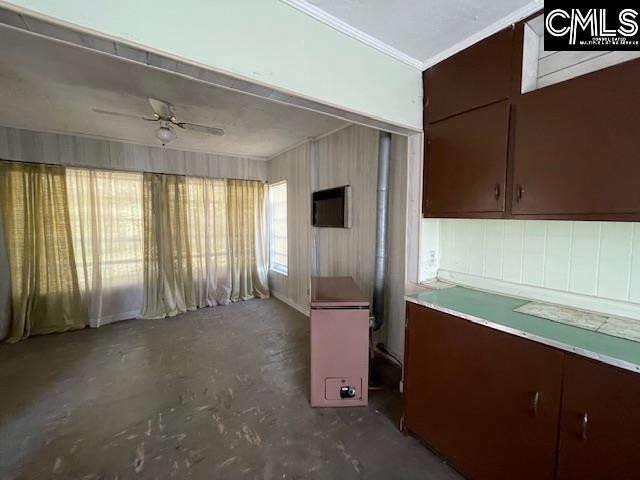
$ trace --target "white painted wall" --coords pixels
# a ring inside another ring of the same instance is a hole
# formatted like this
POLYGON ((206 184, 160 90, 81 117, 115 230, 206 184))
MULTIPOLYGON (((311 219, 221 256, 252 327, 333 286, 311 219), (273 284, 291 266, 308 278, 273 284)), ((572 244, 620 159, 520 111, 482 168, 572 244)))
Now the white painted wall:
POLYGON ((421 251, 423 281, 434 276, 425 261, 430 251, 436 251, 438 277, 471 286, 548 300, 590 310, 596 309, 611 314, 640 318, 640 224, 628 222, 547 221, 519 220, 423 219, 421 224, 423 232, 421 251))
POLYGON ((156 51, 291 93, 409 128, 422 130, 422 86, 421 71, 333 29, 278 0, 236 0, 161 2, 154 0, 114 0, 100 7, 84 0, 11 0, 0 4, 29 11, 130 43, 141 45, 151 51, 156 51))

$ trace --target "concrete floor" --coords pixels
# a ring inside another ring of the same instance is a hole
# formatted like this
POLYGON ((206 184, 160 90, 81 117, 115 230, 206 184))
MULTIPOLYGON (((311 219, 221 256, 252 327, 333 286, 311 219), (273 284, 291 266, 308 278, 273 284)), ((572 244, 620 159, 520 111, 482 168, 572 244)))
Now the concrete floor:
POLYGON ((0 344, 0 479, 124 479, 135 478, 270 479, 460 479, 456 473, 414 439, 398 432, 397 419, 401 408, 400 395, 391 389, 373 391, 369 407, 346 409, 311 409, 308 404, 308 320, 302 315, 275 299, 250 301, 222 307, 203 309, 170 319, 128 321, 100 328, 32 338, 15 345, 0 344))

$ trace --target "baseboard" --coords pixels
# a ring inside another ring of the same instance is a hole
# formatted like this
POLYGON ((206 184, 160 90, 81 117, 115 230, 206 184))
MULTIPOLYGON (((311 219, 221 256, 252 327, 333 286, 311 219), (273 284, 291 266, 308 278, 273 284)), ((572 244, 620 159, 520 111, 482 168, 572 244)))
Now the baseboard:
POLYGON ((287 296, 280 293, 274 290, 271 290, 271 295, 284 303, 297 310, 301 313, 308 317, 309 316, 309 312, 308 308, 303 307, 298 304, 287 296))
POLYGON ((438 270, 438 279, 444 281, 455 284, 495 293, 500 293, 519 298, 534 300, 565 306, 606 315, 623 317, 640 320, 640 304, 562 291, 533 286, 517 284, 500 280, 444 270, 438 270))

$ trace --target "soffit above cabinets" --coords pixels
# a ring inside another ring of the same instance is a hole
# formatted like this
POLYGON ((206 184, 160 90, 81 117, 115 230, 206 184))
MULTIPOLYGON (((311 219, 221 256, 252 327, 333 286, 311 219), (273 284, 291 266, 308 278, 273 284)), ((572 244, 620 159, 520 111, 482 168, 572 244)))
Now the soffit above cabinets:
POLYGON ((437 0, 281 0, 286 3, 343 32, 419 69, 423 70, 513 23, 526 17, 543 7, 543 2, 534 0, 454 0, 445 2, 437 0))

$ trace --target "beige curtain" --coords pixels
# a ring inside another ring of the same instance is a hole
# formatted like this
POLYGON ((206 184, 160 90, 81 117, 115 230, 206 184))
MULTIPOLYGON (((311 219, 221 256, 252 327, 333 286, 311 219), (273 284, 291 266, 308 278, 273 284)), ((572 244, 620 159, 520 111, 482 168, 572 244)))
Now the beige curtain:
POLYGON ((227 189, 225 180, 197 177, 187 177, 188 195, 188 206, 189 236, 191 251, 193 280, 197 306, 202 307, 229 303, 231 291, 231 281, 228 254, 227 201, 227 189))
POLYGON ((81 293, 86 300, 89 310, 90 325, 95 327, 120 320, 134 318, 140 315, 143 301, 143 223, 142 200, 143 178, 142 173, 67 168, 66 177, 73 244, 81 293))
POLYGON ((144 299, 141 318, 161 318, 178 314, 196 308, 192 269, 192 262, 188 234, 187 179, 182 176, 145 173, 143 178, 144 238, 144 299))
POLYGON ((237 180, 227 180, 227 208, 229 235, 230 260, 232 280, 231 300, 235 302, 240 299, 245 300, 256 297, 265 298, 269 296, 268 279, 267 202, 268 184, 261 182, 237 180))
POLYGON ((10 331, 7 340, 13 342, 34 334, 42 334, 86 327, 88 320, 88 313, 81 296, 76 272, 71 233, 64 167, 10 162, 0 162, 0 205, 3 215, 6 247, 8 252, 11 282, 11 301, 12 313, 10 331))
POLYGON ((5 244, 5 239, 2 216, 0 207, 0 341, 5 339, 9 334, 11 322, 11 288, 9 261, 5 244))

